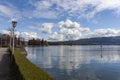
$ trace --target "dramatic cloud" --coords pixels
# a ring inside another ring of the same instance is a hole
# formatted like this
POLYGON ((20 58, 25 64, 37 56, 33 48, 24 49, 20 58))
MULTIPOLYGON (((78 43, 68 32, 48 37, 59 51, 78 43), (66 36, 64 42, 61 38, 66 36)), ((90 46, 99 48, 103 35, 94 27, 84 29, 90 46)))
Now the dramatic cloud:
MULTIPOLYGON (((47 28, 48 31, 42 31, 47 34, 48 34, 49 38, 48 36, 48 40, 53 41, 59 41, 74 40, 86 38, 101 37, 107 37, 116 36, 120 36, 120 30, 108 28, 106 29, 96 29, 93 31, 92 31, 88 28, 84 28, 80 26, 80 23, 74 22, 73 22, 70 20, 65 20, 67 21, 62 21, 58 23, 59 25, 59 30, 55 32, 53 32, 50 28, 50 32, 47 28), (49 32, 51 33, 48 33, 49 32)), ((21 37, 25 39, 26 41, 33 38, 37 39, 38 38, 42 38, 35 32, 15 32, 15 34, 17 37, 21 37)), ((3 30, 1 31, 0 32, 4 34, 8 34, 9 36, 10 32, 6 30, 3 30)))
POLYGON ((62 21, 58 23, 59 27, 59 31, 57 32, 52 33, 49 38, 53 40, 75 40, 80 38, 82 33, 85 32, 89 32, 89 29, 87 28, 82 28, 78 22, 72 22, 71 20, 67 19, 66 21, 62 21))
POLYGON ((108 28, 106 29, 96 29, 92 31, 88 28, 81 27, 80 24, 81 23, 75 22, 70 21, 72 20, 67 19, 66 21, 62 21, 58 23, 59 27, 59 30, 56 32, 51 33, 49 36, 49 40, 60 41, 61 41, 65 40, 63 41, 68 40, 74 40, 86 38, 101 37, 105 37, 116 36, 120 36, 120 30, 108 28))
POLYGON ((24 7, 26 8, 19 10, 13 5, 9 3, 8 5, 6 1, 6 5, 0 4, 0 16, 6 16, 10 18, 19 18, 23 17, 32 18, 43 18, 52 19, 56 19, 60 17, 65 17, 67 13, 67 17, 70 16, 70 17, 73 16, 78 18, 80 17, 89 18, 93 18, 96 14, 101 12, 105 10, 111 10, 118 14, 119 16, 120 14, 120 0, 29 0, 29 2, 24 4, 25 6, 25 4, 29 4, 30 7, 28 8, 24 7))
MULTIPOLYGON (((27 0, 29 1, 24 0, 24 1, 19 0, 24 3, 20 5, 15 5, 18 3, 7 0, 5 2, 1 2, 5 0, 0 0, 0 19, 3 19, 0 26, 1 26, 1 30, 7 26, 9 26, 9 24, 5 25, 9 17, 10 20, 17 19, 23 19, 19 21, 18 26, 22 27, 21 29, 26 29, 36 31, 37 32, 25 32, 17 33, 17 35, 20 35, 28 40, 28 39, 33 38, 38 38, 38 34, 45 37, 45 38, 48 37, 48 40, 60 40, 58 41, 67 40, 74 40, 82 38, 101 37, 116 36, 120 36, 120 30, 108 28, 106 29, 101 29, 91 30, 88 28, 83 27, 85 26, 81 26, 79 22, 76 22, 69 19, 78 20, 76 21, 81 20, 84 18, 90 19, 91 18, 96 19, 101 18, 99 19, 107 22, 110 22, 105 25, 109 24, 110 26, 112 22, 111 22, 114 16, 110 17, 111 20, 107 21, 108 17, 100 18, 102 16, 94 18, 96 17, 94 16, 104 11, 109 11, 117 14, 120 15, 120 0, 27 0), (63 21, 63 19, 67 19, 65 18, 70 18, 65 21, 63 21), (26 27, 26 26, 30 26, 29 27, 29 29, 26 27), (57 23, 60 19, 61 21, 57 23), (28 25, 33 25, 31 26, 28 25)), ((83 19, 83 25, 88 23, 87 22, 85 19, 85 23, 83 19)), ((114 24, 119 26, 119 24, 115 23, 115 19, 114 22, 114 24)), ((19 27, 15 28, 18 29, 21 31, 20 28, 19 27)), ((90 26, 92 26, 92 23, 90 23, 90 26)), ((105 26, 103 22, 103 27, 105 26)), ((8 33, 4 31, 3 33, 8 33)), ((114 18, 118 20, 120 19, 114 18)), ((94 23, 93 26, 95 26, 94 23)), ((98 26, 100 26, 99 23, 98 26)))
POLYGON ((34 16, 39 17, 52 18, 56 18, 60 16, 64 16, 63 14, 65 13, 69 15, 67 16, 71 16, 82 17, 91 18, 95 16, 96 14, 105 10, 113 10, 115 13, 120 14, 119 11, 120 13, 120 0, 36 0, 38 1, 34 0, 30 0, 29 3, 32 4, 35 8, 34 12, 34 16))

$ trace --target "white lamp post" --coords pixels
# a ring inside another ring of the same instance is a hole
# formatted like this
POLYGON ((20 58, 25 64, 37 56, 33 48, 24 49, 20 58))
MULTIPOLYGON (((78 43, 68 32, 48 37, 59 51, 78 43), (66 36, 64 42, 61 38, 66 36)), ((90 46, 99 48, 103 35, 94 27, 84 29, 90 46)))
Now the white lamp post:
POLYGON ((17 24, 17 21, 12 21, 13 32, 12 30, 13 33, 12 34, 13 39, 12 50, 12 54, 14 54, 14 30, 17 24))

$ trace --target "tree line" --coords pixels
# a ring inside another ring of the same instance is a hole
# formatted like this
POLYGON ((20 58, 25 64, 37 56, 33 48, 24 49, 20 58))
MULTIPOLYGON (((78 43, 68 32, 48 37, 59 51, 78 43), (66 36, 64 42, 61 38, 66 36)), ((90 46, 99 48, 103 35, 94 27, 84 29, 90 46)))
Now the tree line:
POLYGON ((48 46, 49 45, 47 41, 43 39, 37 39, 33 38, 33 39, 28 40, 28 45, 32 45, 43 46, 48 46))
MULTIPOLYGON (((30 45, 34 45, 37 46, 35 45, 40 46, 48 46, 48 42, 46 40, 42 39, 33 39, 35 38, 31 39, 30 39, 27 41, 23 38, 19 36, 18 38, 15 34, 14 39, 14 41, 15 47, 24 46, 30 45)), ((12 45, 12 40, 13 42, 12 38, 13 40, 12 36, 11 36, 7 34, 0 34, 0 46, 3 47, 8 47, 12 45)))
MULTIPOLYGON (((12 45, 12 40, 13 42, 12 38, 13 39, 10 35, 6 34, 0 34, 0 46, 3 47, 7 47, 12 45)), ((14 36, 14 40, 15 46, 20 46, 25 45, 25 41, 24 38, 14 36)))

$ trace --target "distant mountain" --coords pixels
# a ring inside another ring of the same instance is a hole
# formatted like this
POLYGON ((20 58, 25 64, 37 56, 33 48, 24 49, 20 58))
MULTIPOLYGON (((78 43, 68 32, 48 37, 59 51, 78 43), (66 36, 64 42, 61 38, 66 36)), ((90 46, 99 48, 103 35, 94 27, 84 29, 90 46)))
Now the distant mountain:
POLYGON ((102 44, 106 45, 104 44, 109 45, 120 45, 120 36, 117 36, 113 37, 100 37, 92 38, 82 39, 70 41, 66 41, 56 42, 49 42, 50 45, 97 45, 102 44))

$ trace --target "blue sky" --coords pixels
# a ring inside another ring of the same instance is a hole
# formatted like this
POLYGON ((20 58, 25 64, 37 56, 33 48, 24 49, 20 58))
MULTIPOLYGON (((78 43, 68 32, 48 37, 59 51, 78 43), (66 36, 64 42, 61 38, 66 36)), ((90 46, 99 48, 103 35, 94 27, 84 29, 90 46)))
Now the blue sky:
POLYGON ((36 38, 43 38, 52 41, 53 41, 74 40, 83 38, 100 37, 116 36, 120 36, 120 0, 0 0, 0 29, 1 33, 9 33, 7 30, 7 29, 12 27, 11 22, 13 20, 17 20, 18 23, 16 29, 16 34, 21 37, 24 37, 25 39, 36 38))

